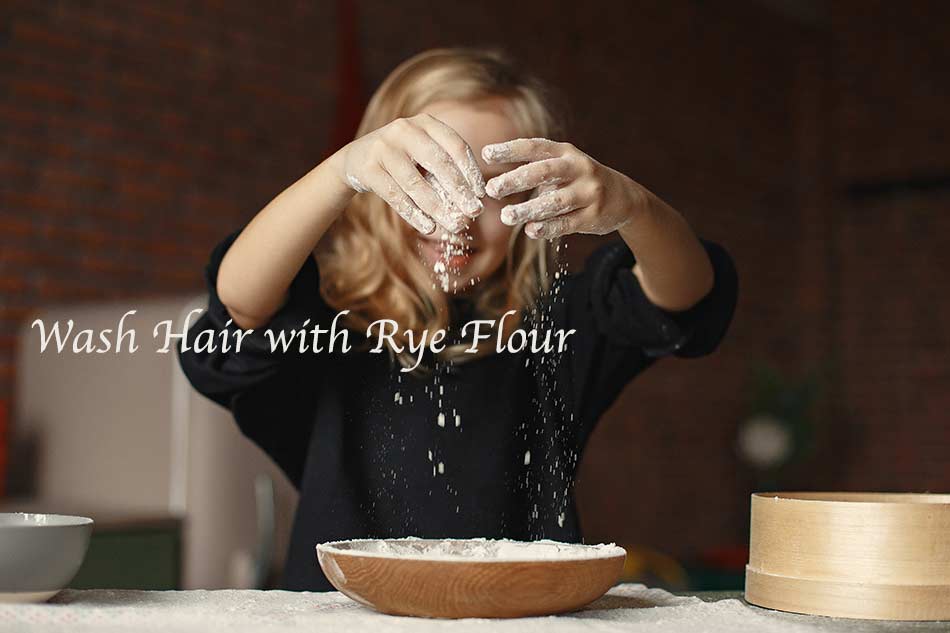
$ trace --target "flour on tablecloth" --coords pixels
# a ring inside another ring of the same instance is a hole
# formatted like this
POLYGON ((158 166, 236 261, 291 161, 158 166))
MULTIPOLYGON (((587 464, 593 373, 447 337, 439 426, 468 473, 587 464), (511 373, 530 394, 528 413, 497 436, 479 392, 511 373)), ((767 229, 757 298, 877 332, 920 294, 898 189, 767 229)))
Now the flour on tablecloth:
POLYGON ((677 597, 667 592, 638 585, 620 585, 581 611, 555 616, 497 620, 475 619, 451 620, 424 619, 381 615, 336 592, 325 593, 235 590, 170 592, 97 590, 65 590, 48 604, 32 605, 0 604, 0 633, 28 631, 38 633, 111 633, 115 632, 158 633, 313 633, 343 631, 350 633, 427 633, 445 631, 456 633, 593 633, 732 633, 746 631, 758 633, 800 633, 823 630, 848 630, 853 621, 790 615, 754 608, 734 599, 708 603, 694 597, 677 597))

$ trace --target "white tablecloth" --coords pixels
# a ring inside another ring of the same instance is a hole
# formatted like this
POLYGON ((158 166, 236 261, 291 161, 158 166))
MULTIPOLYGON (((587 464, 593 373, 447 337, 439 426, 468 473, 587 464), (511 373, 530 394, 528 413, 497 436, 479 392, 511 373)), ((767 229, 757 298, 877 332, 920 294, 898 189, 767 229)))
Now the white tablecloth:
MULTIPOLYGON (((456 633, 506 631, 549 633, 570 632, 712 632, 794 633, 824 629, 812 619, 753 608, 734 598, 707 603, 695 597, 677 597, 665 591, 630 584, 618 586, 580 612, 556 616, 502 620, 467 619, 463 620, 439 620, 386 616, 359 605, 339 593, 305 593, 278 591, 186 591, 64 590, 49 603, 29 605, 0 604, 0 631, 70 632, 109 631, 210 633, 215 631, 264 633, 273 632, 315 633, 325 631, 367 632, 371 633, 449 631, 456 633)), ((821 618, 825 624, 834 623, 833 619, 821 618)))

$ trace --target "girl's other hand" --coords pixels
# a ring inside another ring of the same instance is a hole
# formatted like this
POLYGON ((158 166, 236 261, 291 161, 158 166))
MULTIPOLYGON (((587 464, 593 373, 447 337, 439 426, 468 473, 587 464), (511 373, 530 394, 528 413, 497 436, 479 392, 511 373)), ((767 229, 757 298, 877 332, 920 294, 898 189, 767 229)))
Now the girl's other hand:
POLYGON ((650 192, 623 174, 601 164, 572 145, 541 138, 521 139, 485 146, 481 154, 487 163, 528 163, 488 180, 486 194, 496 199, 537 188, 539 195, 525 202, 505 206, 501 210, 501 221, 509 225, 525 224, 525 232, 529 237, 550 239, 573 233, 605 234, 619 229, 650 203, 650 192))
POLYGON ((479 199, 485 195, 485 182, 471 148, 454 130, 429 114, 421 114, 408 118, 400 118, 351 142, 341 150, 341 176, 350 187, 358 192, 372 192, 379 196, 405 220, 422 234, 430 234, 439 226, 452 233, 457 233, 466 227, 469 219, 477 217, 483 208, 479 199))

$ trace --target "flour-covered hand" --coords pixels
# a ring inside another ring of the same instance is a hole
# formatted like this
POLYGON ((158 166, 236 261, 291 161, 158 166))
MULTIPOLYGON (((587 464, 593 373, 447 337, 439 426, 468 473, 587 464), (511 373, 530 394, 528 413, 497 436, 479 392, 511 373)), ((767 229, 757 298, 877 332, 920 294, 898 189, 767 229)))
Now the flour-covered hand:
POLYGON ((477 216, 482 210, 480 197, 484 196, 484 180, 471 148, 453 129, 427 113, 411 117, 398 119, 353 141, 342 150, 342 178, 348 186, 360 193, 372 192, 379 196, 406 221, 423 234, 433 233, 437 225, 452 233, 465 229, 468 220, 477 216))
POLYGON ((485 146, 481 154, 487 163, 527 163, 487 181, 486 194, 499 200, 512 194, 537 189, 536 196, 524 202, 508 205, 501 209, 501 221, 509 225, 524 225, 528 237, 550 239, 573 233, 605 234, 621 228, 649 203, 650 195, 647 190, 623 174, 600 163, 570 144, 541 138, 521 139, 485 146))

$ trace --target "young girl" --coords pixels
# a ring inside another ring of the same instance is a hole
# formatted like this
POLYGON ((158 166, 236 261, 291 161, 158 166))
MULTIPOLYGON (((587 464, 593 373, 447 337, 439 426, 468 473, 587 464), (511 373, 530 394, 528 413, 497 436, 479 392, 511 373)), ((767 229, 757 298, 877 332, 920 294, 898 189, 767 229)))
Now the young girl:
POLYGON ((210 306, 194 328, 229 335, 247 331, 240 351, 182 351, 181 365, 197 390, 231 410, 241 431, 271 456, 301 492, 283 584, 293 590, 331 590, 316 561, 314 545, 330 540, 413 536, 581 540, 572 491, 578 459, 597 420, 634 376, 663 355, 700 356, 715 349, 730 324, 738 283, 730 259, 721 247, 699 240, 676 211, 634 180, 600 163, 570 144, 550 140, 557 132, 540 86, 500 55, 485 51, 452 49, 424 52, 398 66, 371 98, 356 139, 279 194, 244 229, 215 248, 207 272, 210 306), (459 327, 474 319, 498 320, 507 312, 503 335, 516 331, 570 330, 564 350, 497 350, 495 337, 479 342, 459 327), (351 336, 352 350, 323 338, 323 352, 272 351, 263 331, 331 330, 335 317, 351 336), (622 239, 599 248, 577 275, 553 269, 560 236, 575 233, 618 234, 622 239), (368 325, 389 318, 399 325, 390 353, 372 353, 364 344, 368 325), (420 366, 405 344, 442 329, 450 331, 444 348, 423 352, 420 366))

